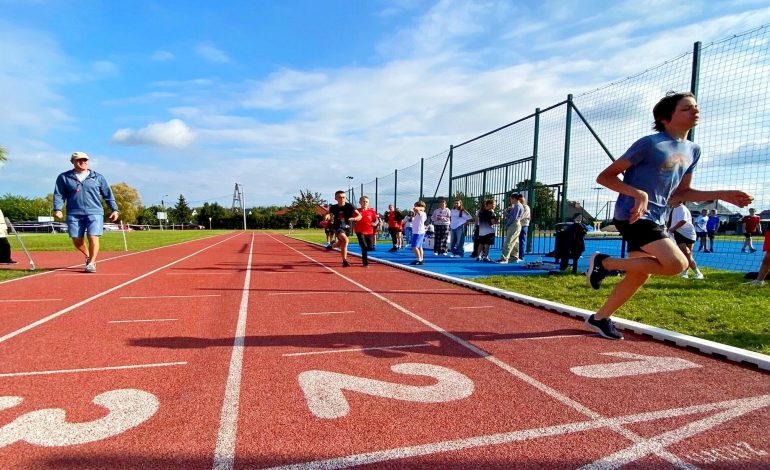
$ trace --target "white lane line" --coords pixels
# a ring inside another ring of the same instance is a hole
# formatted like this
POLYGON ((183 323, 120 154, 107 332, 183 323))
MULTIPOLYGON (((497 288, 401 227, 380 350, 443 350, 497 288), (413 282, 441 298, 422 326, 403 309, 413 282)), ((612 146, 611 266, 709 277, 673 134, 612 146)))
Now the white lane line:
POLYGON ((199 295, 171 295, 149 296, 125 296, 119 297, 122 299, 156 299, 179 298, 188 298, 211 297, 220 297, 220 294, 203 294, 199 295))
POLYGON ((235 235, 208 246, 177 260, 155 269, 137 277, 129 280, 70 306, 36 321, 10 333, 0 337, 0 344, 16 336, 59 317, 92 301, 105 296, 124 287, 154 274, 160 271, 197 255, 239 235, 235 235))
POLYGON ((214 455, 212 469, 217 470, 229 470, 233 468, 235 460, 235 451, 239 404, 245 341, 252 259, 254 246, 254 234, 252 233, 251 243, 249 247, 249 254, 245 272, 245 277, 242 290, 242 297, 239 310, 234 342, 220 417, 220 423, 214 455))
POLYGON ((541 340, 558 339, 567 338, 582 337, 601 336, 596 333, 586 333, 584 334, 563 335, 541 336, 530 337, 512 338, 505 338, 495 339, 492 341, 522 341, 541 340))
POLYGON ((169 272, 171 273, 166 273, 166 275, 190 275, 194 276, 201 275, 231 275, 239 273, 237 272, 178 272, 180 273, 173 272, 169 272))
POLYGON ((0 299, 0 302, 37 302, 56 301, 60 301, 63 299, 57 299, 52 298, 48 299, 0 299))
POLYGON ((159 363, 143 364, 120 366, 113 366, 94 368, 65 369, 63 370, 37 371, 28 372, 6 373, 0 374, 0 377, 15 377, 24 376, 47 375, 71 373, 92 372, 118 370, 164 367, 174 366, 187 365, 187 362, 172 362, 170 363, 159 363))
POLYGON ((352 311, 338 311, 318 312, 305 312, 299 314, 301 315, 321 315, 334 314, 351 313, 355 313, 355 311, 350 310, 352 311))
POLYGON ((486 306, 474 306, 454 307, 449 307, 449 310, 471 309, 479 309, 494 308, 494 306, 488 305, 486 306))
POLYGON ((162 322, 173 321, 177 321, 179 320, 175 318, 171 318, 169 319, 155 319, 133 320, 122 320, 108 321, 108 323, 129 323, 150 322, 162 322))
POLYGON ((61 276, 84 276, 88 277, 105 276, 125 276, 129 274, 125 273, 88 273, 84 272, 66 273, 57 273, 54 275, 58 277, 61 276))
MULTIPOLYGON (((391 461, 475 448, 506 444, 605 428, 614 428, 623 425, 717 411, 722 411, 717 414, 699 421, 707 425, 719 424, 725 421, 727 416, 734 418, 770 405, 770 396, 766 395, 716 403, 644 413, 613 418, 606 418, 503 433, 493 434, 432 443, 370 452, 323 460, 271 467, 272 470, 299 470, 322 469, 326 470, 362 466, 391 461)), ((632 461, 622 458, 611 462, 605 461, 595 462, 605 465, 587 466, 583 468, 616 468, 616 463, 632 461)), ((683 439, 670 439, 667 432, 660 436, 654 436, 647 444, 652 444, 661 440, 669 439, 668 445, 683 439)), ((683 438, 688 436, 689 424, 670 433, 683 438)), ((683 468, 694 468, 688 464, 683 468)))
MULTIPOLYGON (((540 381, 532 377, 467 341, 450 332, 369 288, 305 254, 281 241, 270 237, 309 260, 314 262, 389 305, 420 323, 447 337, 452 341, 469 350, 483 359, 488 361, 527 384, 537 389, 553 399, 594 420, 603 420, 604 418, 601 414, 540 381)), ((651 453, 679 468, 692 468, 689 464, 674 454, 664 449, 658 449, 651 453)), ((610 426, 611 430, 625 437, 635 444, 647 442, 645 438, 619 424, 610 426)))
POLYGON ((304 352, 282 354, 283 357, 288 357, 312 355, 342 353, 373 350, 382 350, 399 349, 431 346, 435 345, 422 343, 424 344, 403 345, 399 345, 376 347, 345 349, 328 350, 304 352))

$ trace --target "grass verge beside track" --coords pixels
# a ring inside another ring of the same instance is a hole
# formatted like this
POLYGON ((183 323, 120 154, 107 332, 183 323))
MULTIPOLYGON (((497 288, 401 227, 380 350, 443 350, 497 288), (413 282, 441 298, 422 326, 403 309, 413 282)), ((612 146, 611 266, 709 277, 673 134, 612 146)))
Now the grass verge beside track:
MULTIPOLYGON (((718 270, 702 269, 707 279, 703 281, 685 280, 678 277, 652 277, 630 302, 621 308, 616 315, 623 318, 736 347, 770 355, 770 317, 767 303, 768 289, 746 285, 742 274, 718 270)), ((567 274, 558 276, 492 276, 484 278, 473 278, 475 282, 526 295, 594 311, 599 308, 620 278, 607 278, 600 290, 596 291, 587 286, 584 276, 567 274)), ((325 238, 322 230, 294 230, 293 237, 317 243, 323 243, 325 238)))

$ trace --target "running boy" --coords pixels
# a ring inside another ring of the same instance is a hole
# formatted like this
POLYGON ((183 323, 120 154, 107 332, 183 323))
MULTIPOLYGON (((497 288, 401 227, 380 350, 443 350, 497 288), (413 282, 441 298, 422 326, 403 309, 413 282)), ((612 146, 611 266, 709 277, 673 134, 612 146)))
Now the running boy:
POLYGON ((364 267, 368 267, 368 252, 373 250, 375 241, 373 237, 378 219, 378 214, 373 208, 369 207, 369 199, 366 195, 359 198, 360 207, 358 210, 360 216, 354 227, 358 242, 361 249, 362 259, 362 263, 364 267))
POLYGON ((690 187, 692 174, 702 153, 698 145, 686 139, 689 130, 698 124, 699 110, 693 93, 669 93, 653 107, 655 134, 639 139, 617 160, 600 173, 596 181, 606 187, 620 193, 616 203, 613 222, 628 246, 629 258, 613 258, 597 252, 591 256, 587 273, 588 283, 597 290, 610 270, 625 270, 625 276, 615 287, 601 308, 586 320, 586 325, 608 339, 621 340, 624 336, 616 330, 610 316, 636 293, 652 274, 672 276, 682 272, 688 265, 686 257, 668 236, 663 225, 668 201, 702 201, 719 199, 743 208, 752 201, 752 197, 742 191, 732 190, 701 191, 690 187), (617 177, 624 174, 623 181, 617 177))
MULTIPOLYGON (((345 191, 340 190, 335 193, 337 204, 329 206, 329 212, 326 216, 327 220, 333 221, 333 225, 341 252, 342 258, 342 267, 349 267, 350 265, 347 259, 347 249, 349 241, 347 233, 350 228, 350 221, 360 221, 361 215, 352 204, 346 202, 346 198, 345 191)), ((326 249, 332 249, 328 245, 326 249)))

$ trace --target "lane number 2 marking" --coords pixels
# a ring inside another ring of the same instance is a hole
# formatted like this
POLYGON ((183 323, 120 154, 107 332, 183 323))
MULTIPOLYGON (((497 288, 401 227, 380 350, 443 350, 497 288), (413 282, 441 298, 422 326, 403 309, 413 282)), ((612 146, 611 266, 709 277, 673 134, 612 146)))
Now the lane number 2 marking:
MULTIPOLYGON (((141 390, 131 389, 121 389, 106 392, 98 395, 92 400, 94 404, 107 408, 109 412, 106 416, 90 422, 76 423, 67 423, 65 410, 57 408, 45 409, 30 412, 20 416, 10 423, 0 427, 0 448, 21 441, 40 446, 55 447, 74 445, 93 442, 117 435, 141 424, 154 415, 159 408, 159 400, 152 394, 141 390)), ((0 396, 0 411, 14 407, 23 401, 22 397, 0 396)))
POLYGON ((403 363, 391 366, 391 370, 396 373, 432 377, 436 379, 437 383, 426 386, 405 385, 333 372, 317 370, 306 371, 299 374, 298 379, 311 413, 320 418, 331 419, 346 416, 351 410, 342 390, 347 390, 380 397, 420 403, 439 403, 467 398, 474 392, 474 384, 467 376, 448 368, 436 365, 415 363, 403 363))

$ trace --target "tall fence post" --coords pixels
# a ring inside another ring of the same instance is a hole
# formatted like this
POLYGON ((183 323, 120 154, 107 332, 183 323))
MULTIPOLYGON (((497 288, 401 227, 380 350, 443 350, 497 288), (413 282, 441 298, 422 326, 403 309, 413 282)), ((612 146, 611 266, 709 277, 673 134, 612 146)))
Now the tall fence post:
POLYGON ((565 222, 568 197, 568 186, 569 162, 571 135, 572 105, 573 95, 569 93, 567 100, 567 108, 565 130, 564 158, 563 163, 562 197, 561 200, 561 222, 565 222))
MULTIPOLYGON (((697 99, 699 87, 700 64, 701 42, 699 41, 694 43, 693 50, 693 58, 691 78, 690 89, 697 99)), ((688 140, 694 141, 695 137, 695 128, 691 128, 688 134, 688 140)))
POLYGON ((396 168, 395 172, 394 183, 394 195, 393 202, 394 208, 398 207, 397 202, 398 182, 398 171, 396 168))
POLYGON ((448 193, 447 197, 449 202, 449 206, 452 207, 451 199, 453 198, 453 182, 452 178, 453 172, 453 145, 450 145, 449 154, 449 162, 448 189, 448 193))
POLYGON ((541 108, 536 108, 535 113, 533 149, 532 154, 533 158, 531 166, 531 174, 529 184, 528 198, 530 209, 530 228, 526 243, 527 243, 526 250, 527 253, 532 252, 533 244, 533 235, 532 230, 533 228, 534 216, 536 209, 536 187, 537 173, 538 155, 541 108))
POLYGON ((378 178, 375 178, 375 196, 374 194, 375 202, 375 212, 376 210, 379 214, 378 197, 378 178))
POLYGON ((362 183, 360 186, 360 190, 359 197, 363 197, 365 195, 364 192, 364 186, 362 183))
POLYGON ((424 158, 420 158, 420 185, 419 200, 423 200, 424 198, 424 158))

